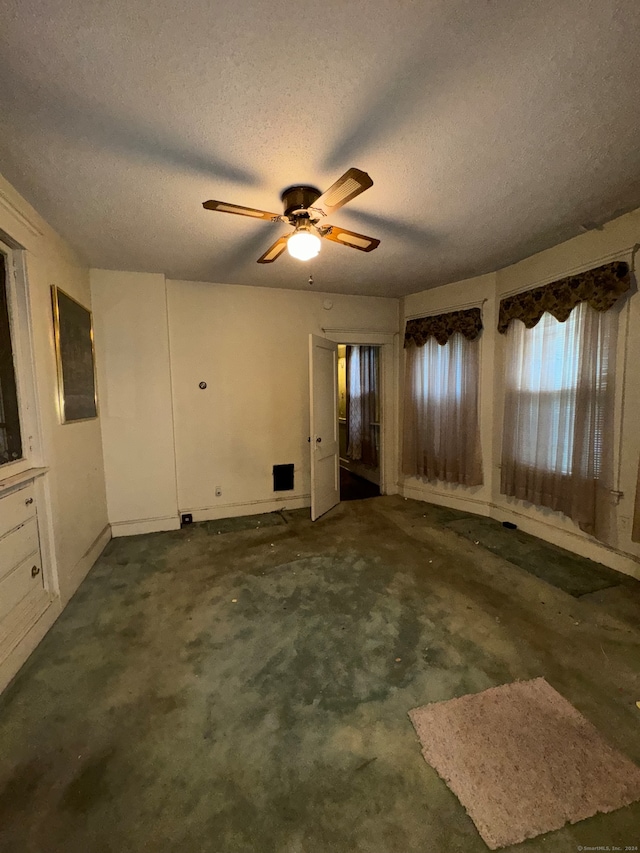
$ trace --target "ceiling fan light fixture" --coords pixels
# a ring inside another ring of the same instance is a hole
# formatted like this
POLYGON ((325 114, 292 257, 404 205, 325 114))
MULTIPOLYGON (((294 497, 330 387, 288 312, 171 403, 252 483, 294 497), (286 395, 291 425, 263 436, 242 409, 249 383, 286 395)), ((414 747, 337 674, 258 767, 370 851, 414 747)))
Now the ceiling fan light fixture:
POLYGON ((296 228, 295 233, 289 237, 287 244, 287 248, 290 255, 296 259, 306 261, 317 256, 320 250, 321 244, 320 238, 309 224, 302 224, 296 228))
POLYGON ((370 252, 380 244, 378 239, 358 234, 336 226, 318 223, 372 186, 373 182, 368 174, 352 166, 323 194, 317 188, 307 185, 293 185, 284 190, 281 195, 285 214, 280 214, 211 199, 202 203, 206 210, 249 217, 273 223, 285 223, 294 228, 294 234, 281 236, 256 260, 260 264, 270 264, 282 256, 286 248, 293 258, 304 262, 318 256, 322 237, 341 245, 364 252, 370 252))

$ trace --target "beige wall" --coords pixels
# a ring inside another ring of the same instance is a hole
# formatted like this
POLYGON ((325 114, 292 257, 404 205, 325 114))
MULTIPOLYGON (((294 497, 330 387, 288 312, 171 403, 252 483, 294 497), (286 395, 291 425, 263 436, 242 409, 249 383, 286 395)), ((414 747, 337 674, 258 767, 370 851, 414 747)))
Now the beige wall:
POLYGON ((401 478, 401 492, 406 495, 514 522, 523 530, 640 578, 640 545, 631 542, 630 531, 640 446, 640 384, 636 380, 635 367, 640 361, 640 297, 634 292, 622 309, 616 375, 616 434, 613 438, 617 456, 616 469, 620 474, 619 488, 624 494, 618 503, 612 496, 617 530, 611 542, 604 545, 585 534, 571 521, 559 513, 535 507, 500 494, 500 462, 503 402, 504 338, 496 332, 498 303, 504 294, 535 286, 578 270, 604 263, 612 256, 628 257, 632 247, 640 241, 640 211, 636 211, 610 223, 601 230, 588 233, 493 274, 427 291, 404 298, 403 317, 449 310, 483 302, 483 318, 480 408, 485 484, 475 489, 438 483, 426 483, 413 478, 401 478))
POLYGON ((105 471, 109 473, 106 484, 109 518, 115 535, 179 528, 176 487, 173 420, 171 397, 166 283, 163 275, 92 270, 91 279, 105 471))
MULTIPOLYGON (((0 178, 0 228, 4 240, 12 245, 25 262, 36 387, 36 406, 42 441, 41 447, 32 459, 32 464, 48 467, 43 483, 47 506, 39 506, 45 541, 49 530, 51 540, 50 569, 53 574, 52 604, 25 641, 17 657, 23 659, 34 646, 76 589, 108 540, 109 535, 99 419, 61 425, 58 411, 57 384, 50 287, 54 283, 88 308, 91 304, 88 267, 4 179, 0 178)), ((3 466, 0 479, 11 472, 3 466)))
MULTIPOLYGON (((392 336, 397 330, 397 299, 329 295, 320 293, 172 281, 168 282, 169 317, 178 482, 179 511, 193 513, 194 519, 266 511, 280 507, 308 506, 310 496, 308 334, 322 335, 324 329, 335 329, 379 331, 392 336), (272 465, 294 463, 295 480, 294 492, 273 493, 272 465), (199 390, 199 381, 207 382, 207 390, 199 390), (217 498, 216 487, 223 493, 217 498)), ((396 490, 395 394, 389 393, 388 491, 396 490)), ((393 359, 389 364, 389 386, 393 388, 393 359)))
POLYGON ((397 452, 393 339, 398 327, 398 300, 177 281, 164 281, 162 276, 93 270, 92 290, 96 308, 96 340, 103 411, 104 454, 110 517, 116 535, 177 527, 179 513, 192 513, 195 520, 271 511, 278 508, 308 506, 310 495, 308 334, 323 334, 325 329, 382 335, 387 344, 387 404, 386 467, 388 492, 397 491, 397 452), (295 485, 293 492, 273 493, 272 465, 294 463, 295 485))

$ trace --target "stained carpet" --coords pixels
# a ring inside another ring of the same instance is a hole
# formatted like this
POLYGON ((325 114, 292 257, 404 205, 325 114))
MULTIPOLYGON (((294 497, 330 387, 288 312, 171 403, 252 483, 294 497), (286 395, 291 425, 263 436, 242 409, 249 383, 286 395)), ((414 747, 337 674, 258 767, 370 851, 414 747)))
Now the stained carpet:
POLYGON ((431 704, 413 710, 409 714, 420 740, 424 757, 458 797, 490 849, 511 845, 592 816, 598 812, 607 813, 640 800, 640 769, 621 753, 608 745, 596 728, 542 678, 487 689, 480 693, 431 704))
MULTIPOLYGON (((487 847, 457 797, 421 757, 407 709, 542 675, 619 749, 640 765, 640 673, 640 634, 612 588, 604 601, 572 597, 443 526, 455 514, 395 495, 342 503, 314 523, 307 508, 278 514, 286 523, 258 527, 256 516, 233 522, 237 529, 218 535, 219 522, 192 524, 180 530, 114 539, 11 686, 0 697, 0 852, 5 853, 425 853, 486 853, 487 847)), ((638 845, 640 802, 530 840, 512 853, 575 853, 579 846, 638 845)))

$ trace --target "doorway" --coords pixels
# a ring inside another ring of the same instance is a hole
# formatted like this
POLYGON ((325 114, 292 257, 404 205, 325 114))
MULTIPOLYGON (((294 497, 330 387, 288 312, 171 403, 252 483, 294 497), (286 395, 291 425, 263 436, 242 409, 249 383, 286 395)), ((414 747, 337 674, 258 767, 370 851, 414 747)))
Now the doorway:
POLYGON ((340 495, 340 501, 358 500, 379 496, 381 479, 381 396, 380 392, 381 346, 338 344, 338 408, 340 495))

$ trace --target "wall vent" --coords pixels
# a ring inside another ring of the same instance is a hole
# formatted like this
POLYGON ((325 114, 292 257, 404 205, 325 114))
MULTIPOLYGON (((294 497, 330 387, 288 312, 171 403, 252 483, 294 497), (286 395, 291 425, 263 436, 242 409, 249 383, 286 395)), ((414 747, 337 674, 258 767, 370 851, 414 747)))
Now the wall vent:
POLYGON ((280 491, 293 490, 294 486, 294 464, 273 465, 273 471, 274 491, 280 491))

